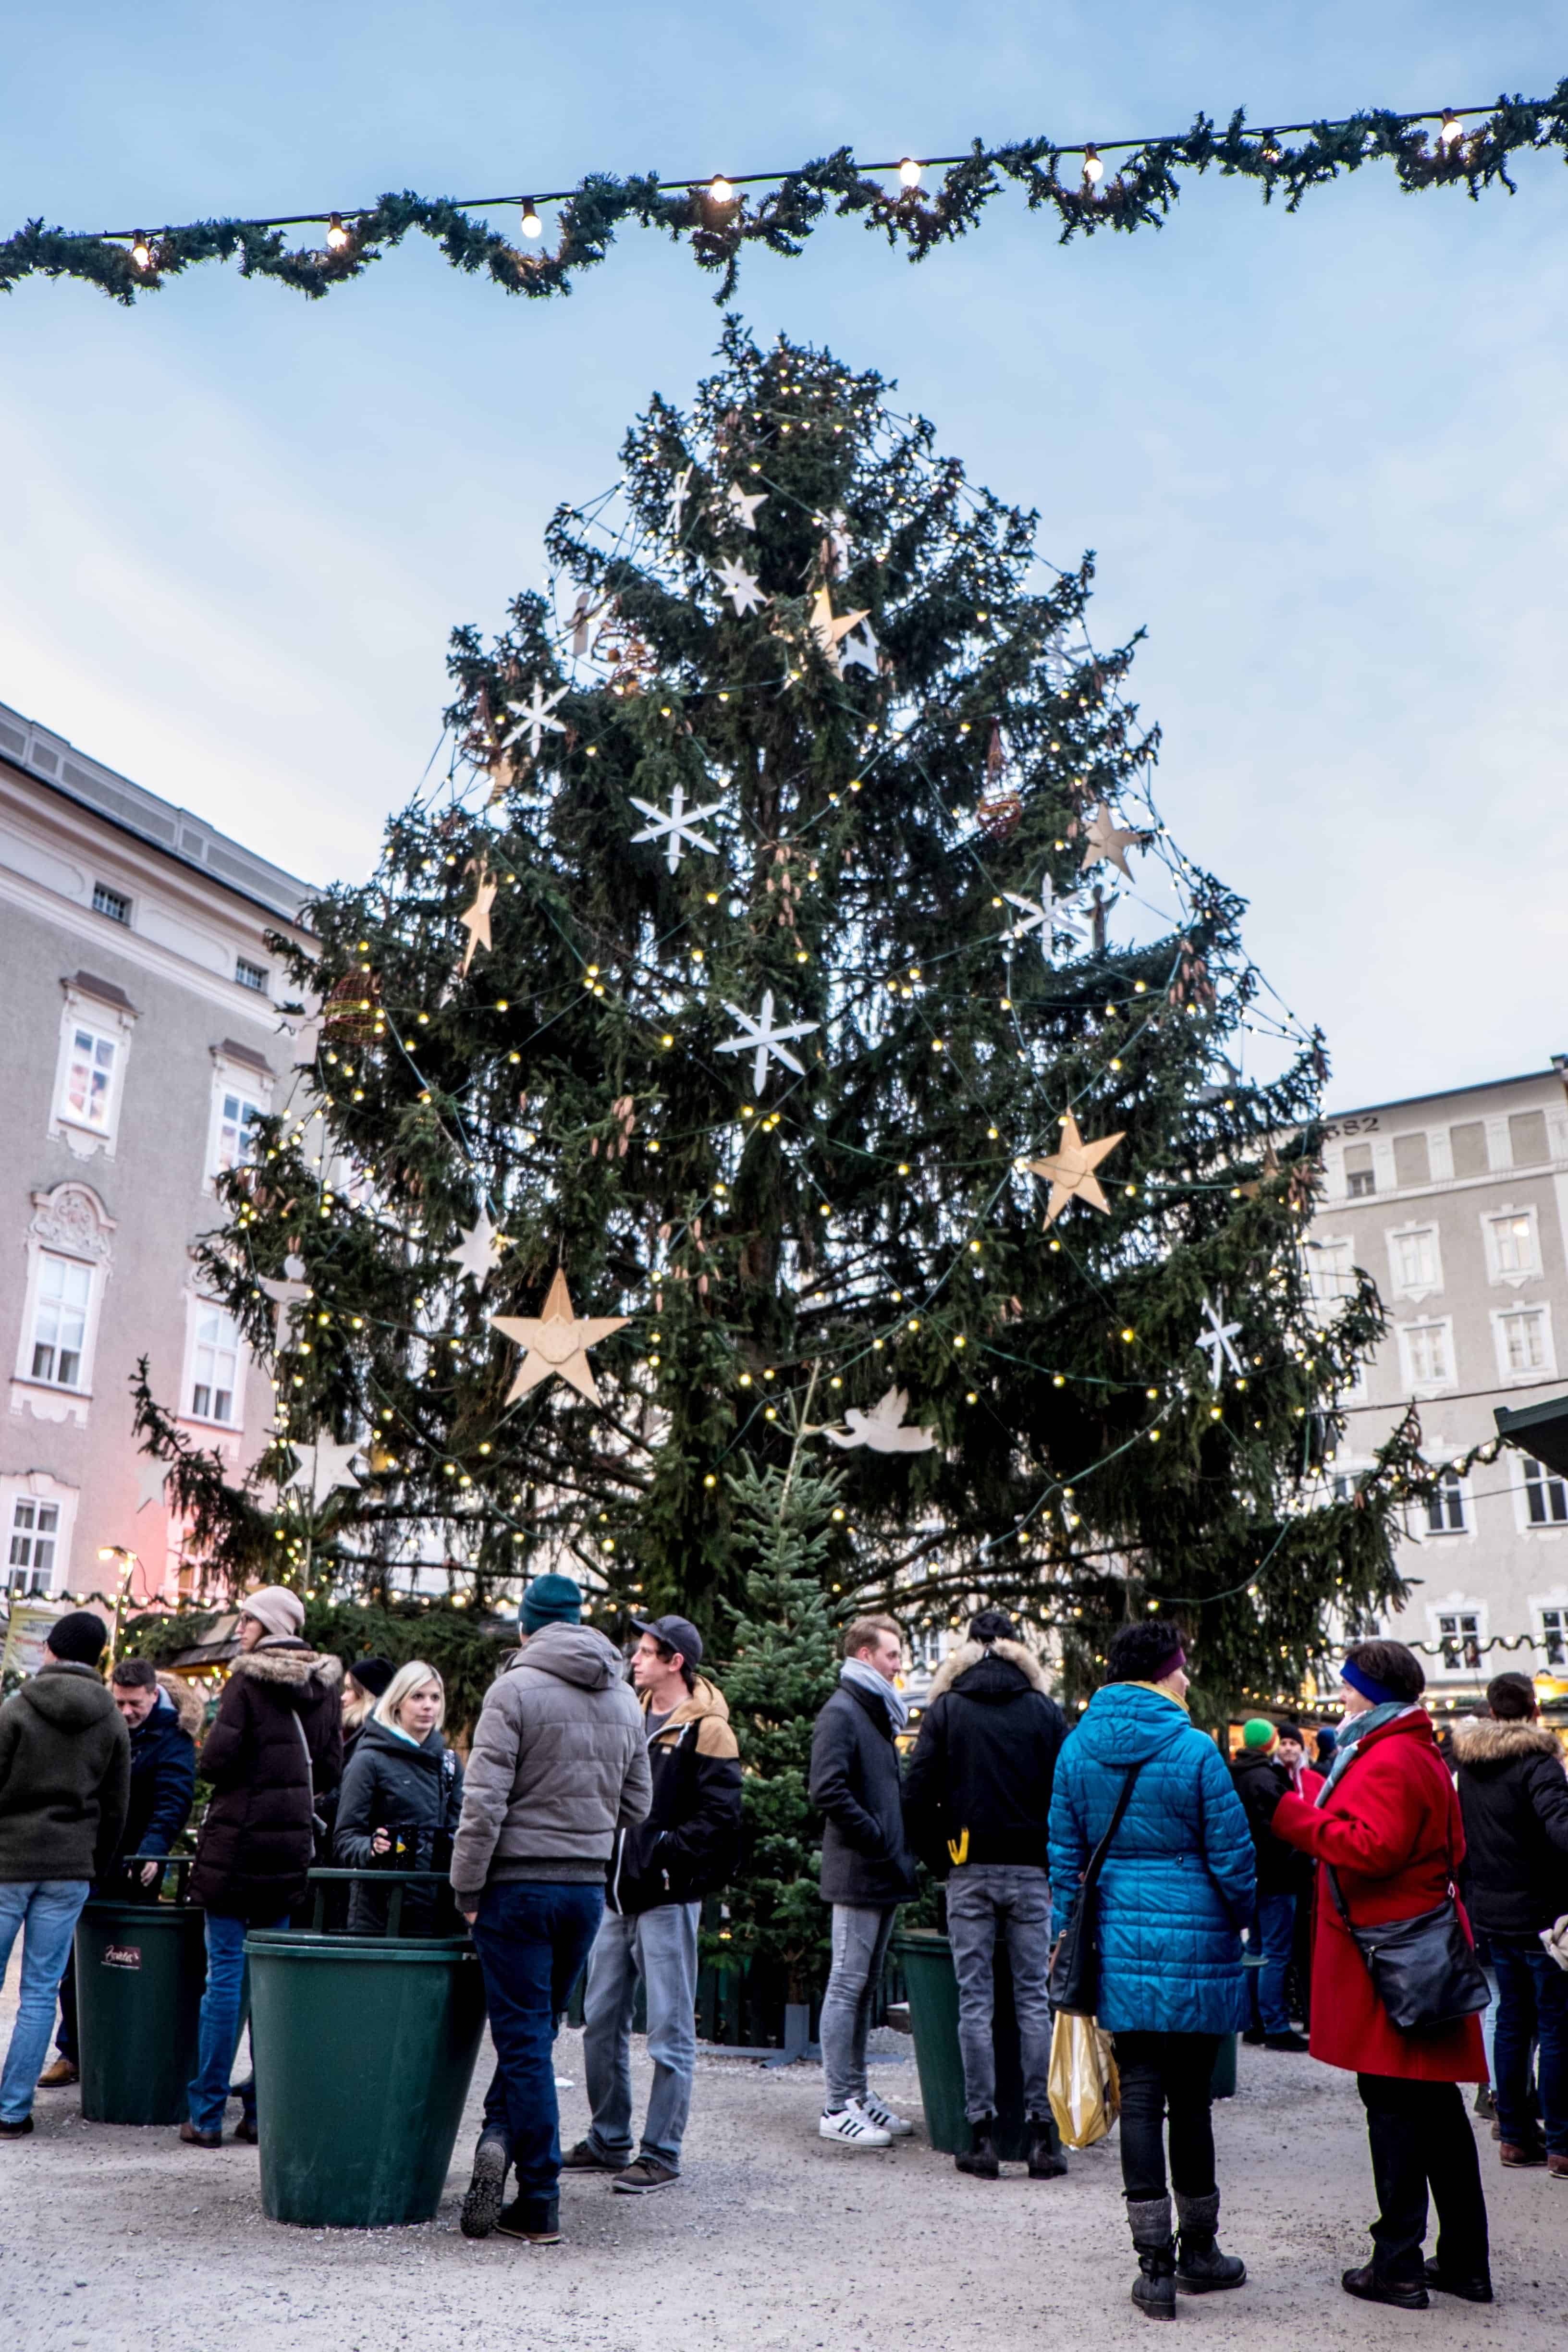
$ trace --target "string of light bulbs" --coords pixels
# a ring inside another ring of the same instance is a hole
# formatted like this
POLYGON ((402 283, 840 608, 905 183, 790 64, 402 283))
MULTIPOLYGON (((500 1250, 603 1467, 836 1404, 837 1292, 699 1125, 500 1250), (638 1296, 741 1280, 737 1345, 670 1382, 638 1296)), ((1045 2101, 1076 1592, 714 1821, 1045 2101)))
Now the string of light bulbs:
POLYGON ((544 298, 567 291, 575 275, 605 259, 618 227, 627 221, 685 239, 700 268, 721 274, 719 300, 731 299, 741 253, 749 243, 795 258, 825 216, 858 218, 918 259, 972 231, 990 200, 1009 183, 1022 191, 1029 209, 1055 215, 1062 237, 1161 225, 1178 202, 1183 172, 1250 179, 1293 213, 1310 190, 1374 162, 1388 163, 1404 190, 1460 186, 1473 198, 1497 184, 1514 193, 1508 163, 1521 152, 1568 148, 1568 78, 1546 99, 1500 96, 1491 106, 1367 109, 1341 118, 1248 130, 1238 108, 1223 131, 1204 112, 1182 134, 1058 142, 1045 136, 990 146, 977 139, 963 152, 858 163, 848 147, 790 169, 624 177, 592 171, 573 188, 458 200, 388 192, 371 204, 195 222, 157 230, 72 231, 32 219, 0 245, 0 289, 34 276, 83 279, 124 304, 203 262, 237 259, 243 277, 275 278, 314 299, 330 292, 416 230, 439 244, 452 268, 487 276, 509 293, 544 298), (515 213, 518 242, 482 215, 515 213), (320 243, 291 247, 287 231, 320 228, 320 243), (544 207, 555 208, 556 241, 547 249, 544 207))

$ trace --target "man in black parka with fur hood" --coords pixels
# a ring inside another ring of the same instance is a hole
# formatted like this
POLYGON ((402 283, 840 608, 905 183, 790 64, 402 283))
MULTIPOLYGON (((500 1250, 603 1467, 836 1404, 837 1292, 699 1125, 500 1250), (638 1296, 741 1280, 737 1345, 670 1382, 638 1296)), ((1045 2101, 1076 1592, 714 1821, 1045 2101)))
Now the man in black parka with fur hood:
POLYGON ((1057 1759, 1069 1727, 1047 1690, 1043 1669, 1004 1612, 987 1609, 971 1620, 967 1641, 948 1656, 934 1678, 905 1783, 905 1818, 912 1846, 933 1869, 948 1874, 947 1918, 960 2001, 960 2043, 972 2145, 954 2158, 959 2169, 987 2179, 998 2178, 993 1968, 998 1933, 1006 1939, 1018 2024, 1029 2129, 1029 2176, 1046 2179, 1065 2173, 1047 2095, 1051 2025, 1047 1992, 1051 1932, 1047 1822, 1057 1759))
MULTIPOLYGON (((206 1913, 207 1982, 201 2007, 197 2072, 188 2092, 188 2119, 181 2127, 181 2138, 204 2148, 219 2147, 243 2001, 247 1928, 281 1927, 304 1900, 314 1853, 316 1797, 337 1785, 342 1774, 341 1663, 313 1651, 299 1637, 305 1612, 299 1595, 284 1587, 267 1587, 248 1595, 241 1607, 240 1654, 234 1661, 197 1768, 215 1790, 201 1826, 189 1893, 206 1913)), ((256 2138, 253 2084, 239 2086, 246 2111, 237 2137, 256 2138)))
POLYGON ((1568 2179, 1568 1976, 1542 1947, 1540 1936, 1568 1913, 1568 1778, 1556 1734, 1540 1722, 1533 1684, 1521 1673, 1504 1673, 1488 1684, 1489 1718, 1462 1719, 1454 1725, 1457 1789, 1464 1822, 1468 1903, 1473 1925, 1489 1938, 1500 1993, 1494 2033, 1494 2091, 1503 2164, 1510 2167, 1545 2165, 1556 2176, 1568 2179), (1529 2095, 1531 2045, 1539 2042, 1540 2126, 1531 2111, 1529 2095))

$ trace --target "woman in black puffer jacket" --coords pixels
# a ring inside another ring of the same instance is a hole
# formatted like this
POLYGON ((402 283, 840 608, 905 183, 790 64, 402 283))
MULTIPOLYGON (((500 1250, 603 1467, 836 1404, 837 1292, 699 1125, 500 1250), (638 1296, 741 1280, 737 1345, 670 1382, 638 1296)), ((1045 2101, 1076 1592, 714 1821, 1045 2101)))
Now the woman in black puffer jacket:
MULTIPOLYGON (((398 1669, 363 1728, 342 1785, 335 1826, 334 1859, 341 1867, 397 1871, 447 1871, 461 1804, 462 1768, 443 1739, 444 1688, 438 1673, 423 1661, 413 1661, 398 1669)), ((453 1932, 456 1923, 447 1888, 412 1885, 405 1888, 398 1932, 406 1936, 453 1932)), ((391 1894, 362 1881, 353 1887, 348 1923, 351 1933, 384 1934, 391 1894)))

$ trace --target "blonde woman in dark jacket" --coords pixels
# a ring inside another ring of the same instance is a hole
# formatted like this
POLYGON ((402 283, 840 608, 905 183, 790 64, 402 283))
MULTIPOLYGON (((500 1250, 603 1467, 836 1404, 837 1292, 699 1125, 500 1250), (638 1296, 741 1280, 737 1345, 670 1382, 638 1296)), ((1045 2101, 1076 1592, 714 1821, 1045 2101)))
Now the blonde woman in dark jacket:
MULTIPOLYGON (((395 1871, 447 1871, 464 1791, 462 1768, 442 1736, 446 1695, 439 1673, 417 1659, 399 1667, 361 1730, 340 1790, 333 1850, 339 1866, 395 1871)), ((458 1924, 435 1887, 405 1886, 398 1921, 401 1935, 431 1934, 458 1924)), ((348 1914, 350 1933, 385 1933, 390 1893, 361 1881, 353 1885, 348 1914)))

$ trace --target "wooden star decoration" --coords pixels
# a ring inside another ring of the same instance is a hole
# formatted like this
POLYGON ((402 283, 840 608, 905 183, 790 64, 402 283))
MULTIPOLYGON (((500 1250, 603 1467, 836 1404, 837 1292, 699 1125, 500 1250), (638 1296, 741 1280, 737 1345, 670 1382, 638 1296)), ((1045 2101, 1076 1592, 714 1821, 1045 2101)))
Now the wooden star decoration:
POLYGON ((490 912, 499 887, 494 875, 481 871, 477 877, 475 899, 458 919, 468 935, 460 967, 462 973, 467 974, 478 948, 482 946, 488 952, 491 948, 490 912))
POLYGON ((1085 846, 1081 865, 1083 870, 1107 860, 1113 864, 1131 880, 1131 872, 1124 854, 1129 846, 1145 846, 1150 836, 1145 833, 1121 827, 1116 824, 1107 805, 1102 802, 1089 821, 1084 834, 1085 846))
POLYGON ((486 1206, 481 1202, 475 1223, 470 1228, 461 1230, 458 1243, 445 1254, 447 1259, 471 1276, 477 1286, 482 1288, 500 1249, 506 1245, 506 1237, 494 1227, 486 1206))
POLYGON ((725 495, 732 518, 742 530, 754 533, 756 530, 755 514, 760 506, 768 501, 768 493, 747 494, 739 483, 729 485, 725 495))
POLYGON ((809 624, 812 635, 837 672, 842 674, 841 641, 869 618, 869 607, 838 616, 833 614, 828 590, 824 586, 816 590, 813 602, 809 624))
POLYGON ((1027 1162, 1031 1172, 1049 1181, 1051 1187, 1045 1223, 1050 1225, 1074 1200, 1082 1200, 1109 1214, 1109 1205, 1094 1171, 1124 1138, 1125 1129, 1086 1145, 1073 1113, 1068 1112, 1062 1122, 1061 1142, 1057 1153, 1027 1162))
POLYGON ((137 1515, 151 1503, 162 1500, 166 1481, 170 1474, 170 1464, 155 1457, 142 1456, 137 1463, 138 1497, 132 1515, 137 1515))
POLYGON ((559 1376, 593 1404, 601 1401, 586 1351, 626 1326, 630 1318, 578 1318, 573 1305, 564 1273, 557 1269, 541 1315, 536 1318, 489 1316, 493 1327, 525 1350, 505 1402, 512 1404, 552 1376, 559 1376))
POLYGON ((342 1487, 356 1491, 362 1483, 351 1465, 363 1449, 358 1443, 341 1444, 326 1436, 319 1436, 308 1448, 303 1441, 296 1442, 296 1466, 290 1476, 283 1481, 279 1493, 293 1488, 308 1488, 312 1507, 319 1508, 331 1494, 342 1487))
POLYGON ((1271 1137, 1266 1142, 1258 1178, 1246 1181, 1237 1188, 1244 1198, 1252 1199, 1258 1197, 1263 1185, 1278 1179, 1282 1172, 1281 1164, 1271 1137))

